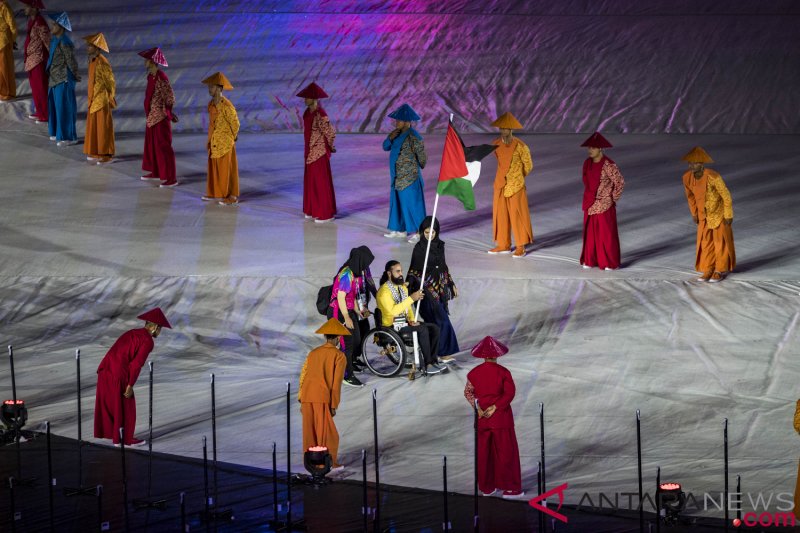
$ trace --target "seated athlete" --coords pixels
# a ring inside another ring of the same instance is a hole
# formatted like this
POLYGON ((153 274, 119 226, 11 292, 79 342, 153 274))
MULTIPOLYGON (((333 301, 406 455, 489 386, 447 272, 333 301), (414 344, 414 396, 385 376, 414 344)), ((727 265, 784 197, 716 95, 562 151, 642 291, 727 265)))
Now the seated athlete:
POLYGON ((434 324, 417 322, 412 308, 414 303, 424 297, 422 291, 418 290, 409 295, 403 276, 402 266, 397 260, 391 260, 386 265, 380 281, 380 286, 376 297, 378 307, 382 314, 382 327, 392 327, 396 321, 408 323, 398 330, 401 335, 417 332, 419 346, 424 360, 423 364, 427 373, 434 374, 447 370, 437 364, 439 339, 439 328, 434 324))

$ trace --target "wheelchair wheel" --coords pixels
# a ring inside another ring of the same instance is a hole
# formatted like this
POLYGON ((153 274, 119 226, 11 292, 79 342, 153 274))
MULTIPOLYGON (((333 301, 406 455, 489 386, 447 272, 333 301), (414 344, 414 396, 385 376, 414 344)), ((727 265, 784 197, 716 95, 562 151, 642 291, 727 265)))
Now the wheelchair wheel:
POLYGON ((362 353, 366 364, 370 371, 380 377, 392 377, 398 374, 403 370, 406 360, 406 351, 400 336, 392 330, 378 328, 371 331, 365 336, 362 342, 362 353))

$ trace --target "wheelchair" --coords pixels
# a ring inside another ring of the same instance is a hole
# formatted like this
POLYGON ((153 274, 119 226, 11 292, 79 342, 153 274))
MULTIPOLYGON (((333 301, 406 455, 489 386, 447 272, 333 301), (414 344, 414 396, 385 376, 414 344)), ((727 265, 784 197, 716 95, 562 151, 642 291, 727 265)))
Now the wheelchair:
POLYGON ((424 372, 422 353, 416 340, 416 333, 400 333, 400 329, 408 325, 406 321, 397 321, 391 326, 382 326, 382 312, 376 308, 373 314, 376 326, 368 332, 362 340, 361 352, 365 364, 370 371, 377 376, 387 378, 396 376, 408 366, 412 367, 408 377, 412 380, 415 378, 415 369, 420 369, 424 372))

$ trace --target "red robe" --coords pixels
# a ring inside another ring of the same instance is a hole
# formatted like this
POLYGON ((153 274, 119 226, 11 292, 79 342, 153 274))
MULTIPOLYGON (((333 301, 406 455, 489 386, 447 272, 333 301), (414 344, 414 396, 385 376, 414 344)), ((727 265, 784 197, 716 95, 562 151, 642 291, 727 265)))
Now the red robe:
POLYGON ((583 244, 580 262, 583 266, 616 269, 620 267, 621 255, 616 215, 615 200, 621 192, 621 185, 607 183, 605 189, 612 188, 601 193, 602 198, 598 197, 598 191, 601 186, 603 168, 608 162, 616 169, 615 163, 604 155, 600 162, 594 163, 590 157, 586 159, 583 166, 583 174, 584 192, 582 206, 584 213, 584 221, 583 244), (607 204, 600 208, 608 208, 598 214, 588 214, 589 209, 597 202, 607 204))
POLYGON ((335 134, 327 118, 327 112, 319 105, 313 113, 307 108, 303 115, 305 148, 304 153, 304 168, 303 209, 304 214, 320 220, 327 220, 333 218, 336 213, 336 203, 330 163, 332 138, 335 134), (314 127, 315 117, 317 121, 317 128, 314 127), (314 142, 312 147, 312 133, 314 138, 314 142), (311 154, 312 150, 319 153, 311 154), (310 158, 313 162, 307 163, 310 158))
POLYGON ((40 13, 33 18, 29 18, 27 25, 27 34, 24 45, 25 70, 28 74, 35 110, 34 114, 40 122, 48 122, 48 75, 46 68, 49 55, 48 48, 49 44, 50 32, 48 25, 40 13), (35 40, 34 44, 34 53, 29 59, 29 51, 32 45, 32 36, 35 40), (30 63, 37 63, 30 69, 30 63), (41 39, 48 39, 44 44, 41 39))
POLYGON ((166 74, 159 69, 155 75, 149 75, 144 104, 146 116, 151 116, 151 104, 155 95, 160 102, 164 102, 163 113, 163 119, 152 125, 146 127, 142 169, 151 173, 153 177, 160 178, 164 184, 172 184, 176 182, 176 168, 175 157, 172 145, 172 106, 174 102, 174 97, 166 74), (168 94, 156 94, 158 84, 168 88, 168 94))
POLYGON ((94 436, 98 438, 111 438, 115 444, 119 442, 119 427, 125 427, 125 444, 132 444, 136 420, 136 408, 135 397, 123 398, 127 386, 134 386, 144 364, 154 345, 154 341, 147 329, 141 328, 127 331, 118 339, 104 357, 97 370, 98 376, 94 425, 94 436))
POLYGON ((483 493, 491 493, 498 489, 505 491, 521 492, 521 471, 518 444, 514 428, 513 412, 510 405, 515 395, 515 386, 510 370, 494 362, 485 362, 468 373, 465 395, 469 401, 472 396, 481 409, 486 409, 495 404, 496 410, 490 418, 478 418, 478 486, 483 493))

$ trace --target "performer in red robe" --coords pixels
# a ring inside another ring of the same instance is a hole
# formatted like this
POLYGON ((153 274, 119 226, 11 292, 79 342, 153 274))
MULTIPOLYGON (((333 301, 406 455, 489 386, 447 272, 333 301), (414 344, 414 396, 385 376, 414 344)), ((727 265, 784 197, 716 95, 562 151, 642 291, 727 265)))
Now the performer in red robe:
POLYGON ((94 437, 99 438, 112 439, 114 444, 118 444, 120 439, 120 427, 124 428, 124 445, 136 445, 145 442, 134 438, 134 432, 136 420, 136 406, 133 388, 148 356, 154 347, 154 339, 159 335, 162 327, 172 328, 160 308, 155 308, 136 318, 146 321, 144 328, 129 330, 118 339, 104 357, 97 370, 98 377, 94 423, 94 437))
POLYGON ((39 123, 48 122, 48 74, 46 68, 48 62, 51 33, 47 23, 40 13, 45 7, 41 0, 21 0, 26 5, 24 13, 28 16, 27 33, 24 45, 24 68, 28 75, 34 103, 34 113, 28 116, 39 123))
POLYGON ((158 66, 169 66, 160 48, 156 47, 137 53, 145 59, 145 63, 148 73, 148 82, 144 104, 146 116, 146 132, 142 167, 148 174, 140 178, 145 181, 161 181, 160 187, 168 188, 177 186, 175 155, 172 146, 172 131, 171 122, 178 122, 178 117, 171 111, 176 100, 167 75, 158 66))
POLYGON ((496 362, 497 358, 507 353, 509 348, 488 335, 472 349, 472 356, 484 359, 484 363, 471 370, 468 374, 464 394, 468 402, 478 409, 478 486, 483 495, 491 495, 500 489, 504 499, 516 499, 524 496, 521 484, 521 471, 518 445, 514 427, 514 420, 510 404, 515 395, 515 385, 510 371, 496 362))
POLYGON ((584 268, 598 267, 605 270, 614 270, 620 267, 621 257, 615 206, 621 195, 624 187, 624 180, 616 164, 603 153, 603 149, 613 147, 600 133, 596 132, 581 145, 588 148, 589 157, 585 161, 583 167, 584 192, 582 206, 584 217, 583 245, 580 262, 584 268))
POLYGON ((334 141, 336 134, 326 112, 319 103, 319 99, 327 98, 328 94, 319 86, 313 82, 296 95, 305 99, 306 109, 303 116, 304 128, 305 149, 304 153, 305 163, 303 197, 303 211, 306 218, 314 218, 316 223, 323 223, 332 220, 336 213, 336 203, 330 163, 331 153, 335 153, 334 141))

